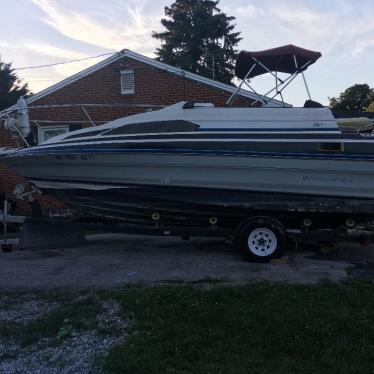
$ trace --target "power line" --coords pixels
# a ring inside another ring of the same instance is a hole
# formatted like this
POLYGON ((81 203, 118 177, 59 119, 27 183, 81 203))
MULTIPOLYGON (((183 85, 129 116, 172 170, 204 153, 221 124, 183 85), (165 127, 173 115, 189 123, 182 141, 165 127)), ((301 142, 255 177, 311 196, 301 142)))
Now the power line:
MULTIPOLYGON (((54 75, 23 75, 22 73, 22 78, 47 78, 47 79, 51 78, 55 78, 58 76, 54 75)), ((62 76, 61 78, 63 78, 62 76)))
POLYGON ((53 79, 32 79, 33 82, 42 82, 55 81, 62 80, 66 78, 55 78, 53 79))
POLYGON ((85 58, 72 60, 61 62, 60 62, 49 64, 34 66, 23 67, 17 68, 12 69, 14 70, 21 70, 32 69, 48 67, 65 64, 82 61, 96 58, 104 56, 112 55, 118 52, 110 52, 112 53, 107 53, 94 56, 87 57, 85 58))

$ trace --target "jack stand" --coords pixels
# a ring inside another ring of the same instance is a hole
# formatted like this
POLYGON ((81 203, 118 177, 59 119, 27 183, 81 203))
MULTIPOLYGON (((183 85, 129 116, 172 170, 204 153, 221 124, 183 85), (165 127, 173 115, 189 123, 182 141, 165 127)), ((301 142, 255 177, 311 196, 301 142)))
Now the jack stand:
POLYGON ((7 220, 8 206, 8 202, 5 198, 4 203, 4 208, 2 220, 3 226, 3 242, 1 245, 2 251, 5 252, 11 252, 13 248, 12 244, 8 242, 7 229, 7 220))

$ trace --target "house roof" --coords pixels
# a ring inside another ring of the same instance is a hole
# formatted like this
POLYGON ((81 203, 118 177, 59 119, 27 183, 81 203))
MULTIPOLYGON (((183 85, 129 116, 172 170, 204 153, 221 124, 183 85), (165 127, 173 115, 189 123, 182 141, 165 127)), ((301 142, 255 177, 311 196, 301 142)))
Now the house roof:
MULTIPOLYGON (((147 64, 164 71, 213 87, 232 93, 236 90, 236 87, 193 73, 184 70, 131 51, 124 48, 123 50, 86 69, 83 70, 27 98, 27 103, 30 104, 70 84, 83 78, 120 59, 126 57, 147 64)), ((240 89, 238 94, 249 99, 257 100, 260 96, 246 90, 240 89)), ((283 106, 283 103, 274 99, 268 101, 276 105, 283 106)), ((3 111, 7 111, 15 107, 15 104, 11 107, 3 111)))

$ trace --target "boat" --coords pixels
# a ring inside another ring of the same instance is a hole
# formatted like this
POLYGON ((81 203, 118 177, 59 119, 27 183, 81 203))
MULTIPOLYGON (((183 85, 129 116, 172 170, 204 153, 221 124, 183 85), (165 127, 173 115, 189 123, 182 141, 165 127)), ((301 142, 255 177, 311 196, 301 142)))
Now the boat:
MULTIPOLYGON (((217 226, 235 228, 247 216, 270 214, 283 222, 287 216, 287 227, 300 227, 311 218, 316 226, 337 227, 349 219, 366 220, 373 216, 374 208, 374 150, 373 121, 358 128, 356 120, 352 120, 353 128, 345 121, 339 123, 330 109, 312 101, 304 74, 305 70, 320 58, 322 54, 290 45, 259 52, 241 51, 236 66, 236 76, 241 79, 237 93, 244 83, 251 90, 251 79, 267 72, 275 78, 275 88, 259 98, 251 107, 233 107, 235 92, 225 107, 215 107, 209 103, 180 102, 162 109, 121 118, 99 126, 82 129, 54 137, 37 146, 20 149, 1 158, 1 162, 12 168, 44 193, 51 195, 77 211, 80 216, 92 217, 132 224, 212 227, 217 226), (291 107, 283 102, 282 90, 298 75, 302 76, 309 97, 303 108, 291 107), (271 105, 276 94, 281 96, 283 104, 277 107, 271 105), (281 77, 281 73, 289 74, 288 78, 281 77)), ((23 129, 27 128, 27 111, 23 102, 17 106, 23 129)))

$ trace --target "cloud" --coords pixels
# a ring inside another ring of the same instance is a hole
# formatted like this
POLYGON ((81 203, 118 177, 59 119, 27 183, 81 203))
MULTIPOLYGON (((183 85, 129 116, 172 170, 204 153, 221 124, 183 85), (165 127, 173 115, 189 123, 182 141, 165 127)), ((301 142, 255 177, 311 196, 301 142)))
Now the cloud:
POLYGON ((354 43, 354 47, 352 51, 352 55, 354 58, 358 58, 362 56, 367 50, 374 46, 374 39, 370 39, 366 40, 359 40, 354 43))
MULTIPOLYGON (((222 4, 230 4, 231 8, 227 7, 227 13, 236 17, 237 30, 242 32, 243 39, 240 43, 239 49, 256 50, 261 50, 291 43, 309 49, 321 51, 323 58, 307 72, 308 83, 315 99, 326 103, 327 96, 334 96, 356 81, 367 81, 370 85, 374 83, 372 74, 364 74, 370 64, 370 58, 374 53, 374 12, 372 6, 372 1, 334 0, 316 0, 312 2, 305 0, 296 2, 289 0, 272 0, 262 1, 252 0, 248 13, 245 9, 245 0, 236 0, 240 7, 234 7, 230 0, 222 0, 222 4), (357 68, 358 63, 363 69, 359 72, 357 68)), ((302 82, 296 81, 286 91, 287 99, 291 102, 301 104, 304 97, 299 89, 303 90, 302 82)), ((253 80, 253 85, 261 92, 266 91, 265 77, 253 80)))
MULTIPOLYGON (((248 4, 244 6, 240 6, 236 8, 236 12, 241 14, 241 15, 251 19, 253 18, 260 13, 261 15, 261 10, 259 13, 259 9, 255 7, 255 6, 251 4, 248 4)), ((230 11, 229 8, 226 8, 225 11, 228 12, 230 11)))
MULTIPOLYGON (((53 37, 36 35, 24 33, 10 39, 5 37, 0 40, 1 53, 6 61, 13 61, 13 67, 48 64, 63 61, 84 58, 107 51, 116 51, 127 48, 152 57, 159 42, 151 37, 152 30, 160 28, 159 21, 162 15, 163 8, 152 3, 147 4, 144 0, 130 0, 125 3, 122 1, 112 0, 110 6, 105 2, 90 0, 90 7, 65 0, 58 1, 46 0, 31 0, 38 12, 33 16, 60 33, 66 39, 53 37), (59 43, 63 42, 63 48, 59 43)), ((105 57, 35 70, 23 70, 18 72, 19 76, 24 78, 29 83, 32 90, 36 92, 58 81, 74 74, 98 62, 105 57), (44 78, 46 74, 48 78, 44 78)))
POLYGON ((157 42, 151 38, 151 33, 159 21, 160 16, 146 14, 142 5, 139 5, 130 7, 123 3, 114 3, 109 11, 99 14, 88 11, 84 13, 64 7, 50 0, 32 0, 45 14, 43 21, 64 35, 75 40, 108 49, 117 51, 125 48, 148 54, 155 49, 157 42))
POLYGON ((312 5, 301 5, 295 6, 294 3, 290 3, 286 6, 278 5, 272 8, 272 12, 277 24, 290 36, 294 33, 294 38, 319 48, 327 55, 343 55, 357 57, 365 49, 371 46, 372 35, 374 31, 373 11, 367 9, 364 2, 358 9, 356 4, 345 1, 341 1, 338 7, 328 10, 328 8, 317 8, 312 5))
POLYGON ((58 47, 54 45, 47 44, 34 41, 26 41, 19 44, 20 47, 31 50, 39 54, 51 57, 55 57, 64 60, 68 60, 84 58, 89 57, 89 55, 78 51, 64 48, 58 47))
POLYGON ((374 31, 374 22, 373 11, 369 2, 361 1, 359 7, 356 2, 340 0, 339 1, 329 0, 328 5, 318 1, 311 2, 303 1, 296 2, 287 0, 280 1, 270 0, 265 2, 241 5, 235 8, 226 6, 225 10, 236 17, 237 29, 242 32, 243 40, 241 44, 244 48, 252 50, 269 48, 283 44, 298 44, 307 48, 321 50, 324 55, 330 58, 338 58, 343 55, 356 56, 360 53, 361 49, 369 48, 371 44, 363 41, 372 39, 374 31))
MULTIPOLYGON (((58 62, 79 59, 90 57, 88 54, 72 50, 46 44, 34 42, 25 42, 27 43, 22 43, 23 47, 29 49, 29 50, 41 55, 47 56, 49 61, 58 62)), ((107 57, 98 57, 97 59, 93 59, 82 61, 78 61, 71 63, 58 65, 48 68, 51 74, 56 77, 55 81, 61 80, 89 67, 107 57)), ((40 79, 34 79, 30 78, 31 84, 33 89, 47 86, 53 83, 53 81, 40 79)), ((26 70, 21 73, 22 75, 25 71, 30 73, 30 70, 26 70)), ((39 73, 36 70, 37 78, 39 73)))
MULTIPOLYGON (((47 64, 90 57, 88 54, 78 51, 31 40, 17 41, 10 43, 0 40, 1 51, 7 55, 15 56, 13 63, 14 68, 47 64)), ((26 82, 28 82, 30 87, 33 92, 37 92, 43 89, 92 65, 106 57, 97 58, 84 61, 79 61, 63 65, 58 65, 41 69, 29 69, 17 71, 17 75, 26 82)))
MULTIPOLYGON (((291 43, 307 48, 321 51, 324 57, 307 72, 312 93, 317 92, 318 98, 336 95, 354 81, 367 81, 370 85, 374 84, 371 64, 374 53, 374 21, 373 0, 301 0, 297 1, 289 0, 221 0, 219 6, 227 15, 236 17, 236 31, 241 31, 243 39, 238 49, 261 50, 291 43)), ((0 28, 3 27, 0 43, 0 52, 4 61, 13 61, 13 66, 36 65, 86 57, 90 55, 127 48, 152 57, 160 41, 151 38, 151 31, 163 29, 159 20, 164 17, 163 6, 170 4, 173 0, 156 1, 152 0, 91 0, 87 1, 65 0, 33 0, 27 9, 13 0, 6 0, 14 5, 9 8, 9 14, 0 15, 0 28), (7 20, 24 16, 26 12, 31 24, 21 23, 15 28, 10 28, 7 20)), ((28 76, 46 74, 58 78, 66 77, 99 61, 95 59, 33 71, 26 71, 28 76)), ((47 81, 38 82, 36 78, 30 78, 32 89, 36 91, 51 84, 47 81)), ((299 93, 292 94, 292 102, 300 102, 299 93)))

